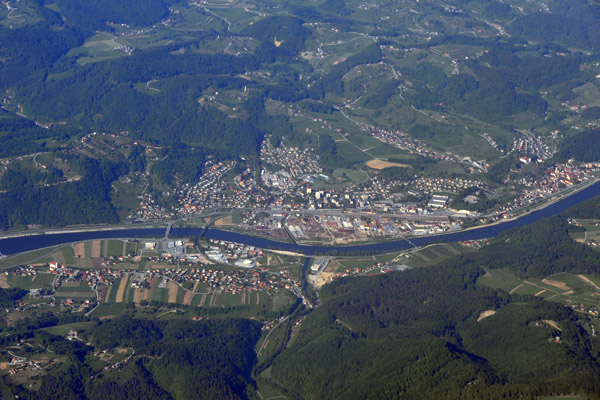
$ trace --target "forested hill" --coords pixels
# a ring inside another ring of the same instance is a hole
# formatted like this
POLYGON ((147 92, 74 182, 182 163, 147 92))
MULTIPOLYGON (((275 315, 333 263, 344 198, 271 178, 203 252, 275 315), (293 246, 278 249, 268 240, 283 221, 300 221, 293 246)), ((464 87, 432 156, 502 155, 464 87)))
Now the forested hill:
MULTIPOLYGON (((45 344, 55 354, 68 357, 70 366, 66 370, 41 377, 41 384, 35 392, 17 385, 5 385, 3 392, 15 394, 13 398, 30 399, 88 399, 92 400, 109 399, 245 399, 252 398, 253 384, 250 373, 255 361, 254 346, 260 335, 259 323, 247 320, 183 321, 179 320, 155 321, 120 318, 105 322, 98 322, 91 330, 91 342, 96 348, 109 351, 118 348, 135 354, 130 361, 116 370, 106 370, 93 373, 97 366, 88 365, 93 349, 80 340, 68 341, 62 337, 50 335, 42 330, 23 334, 26 338, 35 335, 35 339, 45 344)), ((20 335, 8 335, 3 338, 3 344, 17 343, 20 335)))
POLYGON ((581 274, 600 272, 600 253, 583 244, 575 242, 569 234, 565 215, 562 215, 546 219, 534 224, 505 232, 494 239, 492 243, 473 255, 464 256, 465 262, 473 263, 480 266, 491 268, 505 268, 524 278, 531 277, 543 278, 550 275, 561 272, 569 272, 581 274))
POLYGON ((487 399, 533 397, 554 394, 579 393, 583 395, 600 395, 600 386, 598 382, 600 341, 586 333, 574 312, 561 305, 531 298, 515 298, 475 285, 481 270, 471 265, 448 265, 440 267, 414 270, 375 277, 340 279, 323 289, 323 305, 307 318, 298 335, 298 339, 277 358, 272 368, 273 380, 303 398, 386 399, 405 398, 409 399, 470 398, 487 399), (556 321, 562 333, 540 322, 544 319, 556 321), (495 309, 495 314, 477 322, 480 312, 495 309), (549 340, 560 333, 563 339, 561 345, 549 340))
POLYGON ((558 160, 564 162, 571 160, 586 162, 597 161, 600 153, 600 130, 596 129, 579 133, 567 139, 560 144, 558 152, 555 157, 558 160))

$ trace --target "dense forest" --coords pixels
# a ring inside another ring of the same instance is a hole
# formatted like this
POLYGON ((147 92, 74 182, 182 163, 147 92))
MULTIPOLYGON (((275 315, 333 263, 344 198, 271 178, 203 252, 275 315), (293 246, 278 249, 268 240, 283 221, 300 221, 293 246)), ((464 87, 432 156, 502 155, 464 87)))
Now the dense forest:
POLYGON ((78 166, 83 179, 70 181, 52 182, 38 186, 37 175, 32 175, 26 170, 10 170, 4 174, 0 182, 5 192, 0 193, 0 228, 5 230, 17 227, 25 227, 30 224, 42 224, 50 226, 61 226, 73 224, 84 224, 108 222, 118 222, 118 217, 114 208, 110 201, 110 183, 128 171, 128 166, 123 162, 116 163, 105 160, 100 161, 88 158, 72 160, 73 165, 78 166))
POLYGON ((324 303, 306 319, 296 341, 276 359, 272 369, 273 379, 294 394, 307 398, 346 398, 350 399, 383 398, 512 398, 564 393, 598 394, 600 390, 597 380, 600 343, 585 332, 577 322, 579 318, 574 312, 560 305, 531 298, 516 298, 477 286, 476 279, 483 272, 473 264, 463 263, 373 277, 339 279, 325 287, 321 296, 324 303), (545 325, 537 326, 534 321, 551 318, 561 326, 564 341, 559 345, 548 340, 559 332, 545 325), (497 314, 477 322, 480 312, 495 309, 497 314))

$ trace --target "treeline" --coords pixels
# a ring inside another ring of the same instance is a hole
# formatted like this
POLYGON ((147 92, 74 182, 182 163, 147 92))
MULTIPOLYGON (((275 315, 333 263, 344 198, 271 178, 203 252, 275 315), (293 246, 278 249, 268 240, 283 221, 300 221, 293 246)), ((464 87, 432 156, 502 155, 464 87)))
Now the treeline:
POLYGON ((568 217, 574 218, 591 219, 596 219, 600 220, 600 196, 596 197, 581 203, 568 209, 564 214, 568 217))
POLYGON ((529 111, 534 114, 542 116, 547 108, 546 102, 537 96, 516 91, 516 87, 502 71, 479 68, 479 64, 472 67, 477 75, 477 79, 468 74, 460 74, 449 77, 440 69, 428 63, 422 63, 415 70, 405 69, 402 74, 419 81, 419 86, 409 93, 411 99, 417 108, 437 109, 441 110, 445 107, 452 107, 458 111, 492 123, 504 117, 513 115, 520 112, 529 111))

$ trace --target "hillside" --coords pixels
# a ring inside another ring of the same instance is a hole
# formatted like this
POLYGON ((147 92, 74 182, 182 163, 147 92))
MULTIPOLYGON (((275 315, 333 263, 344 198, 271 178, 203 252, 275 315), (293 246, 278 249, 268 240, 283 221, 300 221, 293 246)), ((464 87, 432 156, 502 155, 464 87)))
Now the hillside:
POLYGON ((465 265, 448 265, 424 270, 414 270, 377 277, 339 280, 323 289, 324 304, 307 318, 300 331, 298 339, 275 360, 271 374, 274 381, 303 398, 494 398, 576 393, 597 396, 600 389, 595 378, 599 372, 598 361, 600 342, 584 329, 584 319, 563 306, 527 297, 511 297, 474 285, 481 269, 465 265), (480 314, 487 310, 495 310, 494 314, 478 321, 480 314), (541 321, 554 320, 560 330, 541 321), (554 336, 561 336, 560 344, 554 342, 554 336))

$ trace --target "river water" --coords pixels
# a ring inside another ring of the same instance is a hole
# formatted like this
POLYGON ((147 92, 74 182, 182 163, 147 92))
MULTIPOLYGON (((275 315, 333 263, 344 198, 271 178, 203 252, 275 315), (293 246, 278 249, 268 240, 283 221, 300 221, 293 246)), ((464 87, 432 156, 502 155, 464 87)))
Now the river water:
MULTIPOLYGON (((436 242, 455 242, 481 239, 494 237, 506 230, 527 225, 548 217, 559 214, 574 205, 600 195, 600 181, 543 209, 513 220, 479 228, 451 233, 418 237, 381 243, 341 246, 311 246, 280 242, 268 239, 214 229, 188 228, 171 228, 170 237, 184 237, 194 235, 215 239, 240 243, 264 249, 281 250, 300 253, 307 255, 333 254, 338 255, 350 255, 358 252, 381 253, 403 250, 416 246, 421 246, 436 242)), ((0 239, 0 253, 9 255, 66 243, 95 239, 163 237, 167 228, 147 228, 137 229, 133 228, 82 232, 78 233, 63 233, 28 236, 0 239)))

